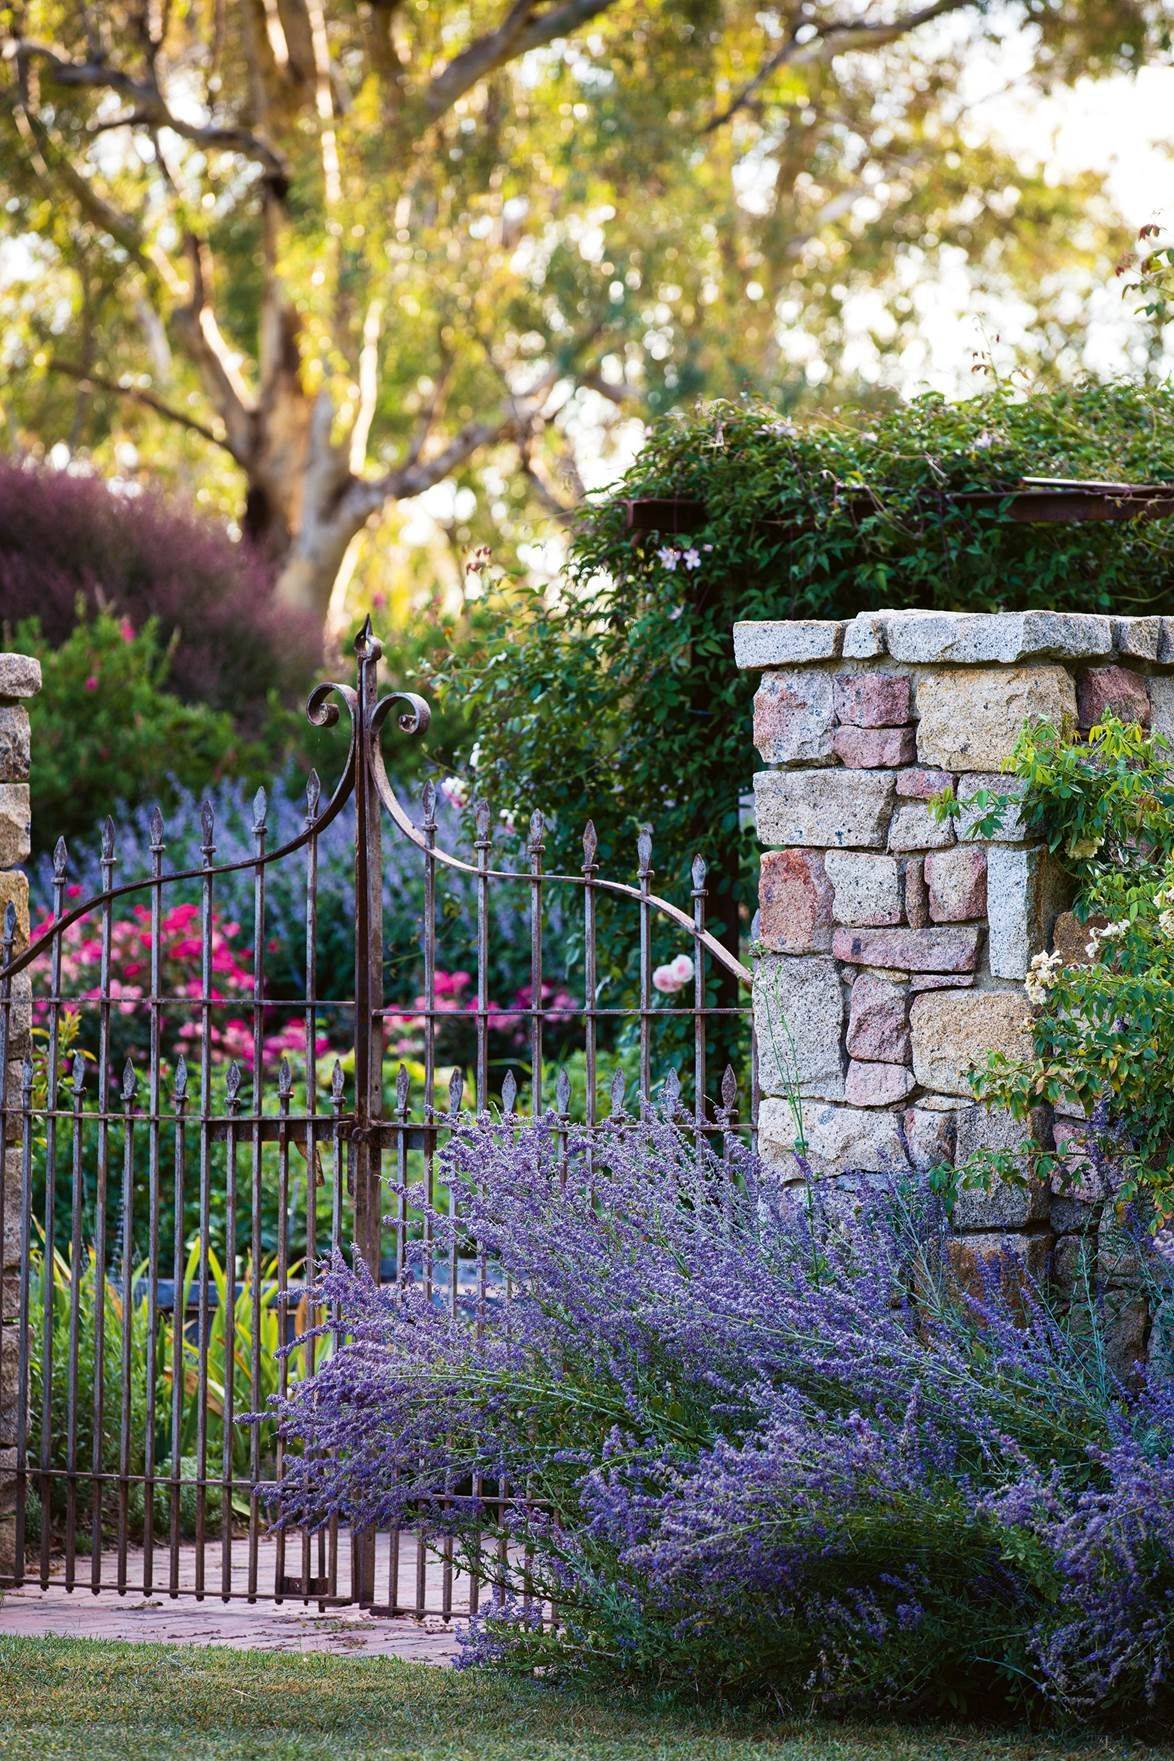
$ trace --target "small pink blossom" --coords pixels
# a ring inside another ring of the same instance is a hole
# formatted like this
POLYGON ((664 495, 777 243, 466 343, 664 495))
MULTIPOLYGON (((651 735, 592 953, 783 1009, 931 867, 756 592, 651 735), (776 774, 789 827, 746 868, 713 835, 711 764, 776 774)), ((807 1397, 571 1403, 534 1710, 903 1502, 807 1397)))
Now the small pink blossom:
POLYGON ((667 570, 674 572, 681 557, 681 552, 672 546, 663 546, 657 552, 658 559, 667 570))
POLYGON ((690 956, 680 953, 672 961, 657 967, 652 974, 652 983, 659 992, 666 994, 675 994, 694 977, 694 962, 690 956))
POLYGON ((84 689, 88 692, 93 692, 97 690, 99 682, 97 674, 91 674, 86 679, 84 683, 84 689))
POLYGON ((697 549, 692 547, 684 552, 683 560, 686 570, 697 570, 701 565, 701 556, 697 549))
POLYGON ((119 623, 119 632, 123 642, 129 644, 135 640, 136 632, 133 624, 128 616, 123 616, 119 623))

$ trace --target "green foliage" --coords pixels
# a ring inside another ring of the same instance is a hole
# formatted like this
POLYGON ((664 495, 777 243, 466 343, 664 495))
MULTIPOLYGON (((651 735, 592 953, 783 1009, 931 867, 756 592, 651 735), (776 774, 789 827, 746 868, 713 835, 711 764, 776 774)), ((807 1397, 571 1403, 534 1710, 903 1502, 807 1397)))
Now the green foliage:
MULTIPOLYGON (((1078 915, 1088 928, 1087 964, 1065 964, 1058 954, 1036 956, 1027 980, 1033 1052, 1020 1060, 995 1052, 974 1078, 979 1097, 1025 1120, 1042 1103, 1084 1113, 1091 1118, 1092 1156, 1115 1168, 1119 1202, 1142 1198, 1152 1210, 1155 1227, 1174 1214, 1174 892, 1174 770, 1167 740, 1109 716, 1082 741, 1069 731, 1042 725, 1024 730, 1010 767, 1025 785, 1025 794, 992 797, 985 820, 991 830, 1013 803, 1028 826, 1072 870, 1078 915)), ((993 1174, 1015 1176, 1015 1168, 989 1158, 964 1171, 968 1182, 986 1184, 993 1174)), ((1042 1151, 1033 1160, 1038 1173, 1072 1179, 1064 1157, 1042 1151)))
MULTIPOLYGON (((631 471, 598 502, 576 534, 569 585, 558 597, 516 586, 499 592, 499 633, 448 671, 446 685, 478 730, 481 787, 497 804, 519 811, 576 802, 595 817, 605 874, 630 870, 637 825, 651 822, 659 885, 680 886, 696 849, 717 865, 717 919, 731 939, 754 890, 751 842, 739 828, 739 802, 756 765, 750 737, 753 676, 733 668, 731 627, 737 618, 844 617, 862 609, 902 606, 984 609, 1046 605, 1085 610, 1169 610, 1174 530, 1167 521, 1030 527, 1006 522, 999 507, 966 509, 943 499, 947 491, 1011 491, 1024 474, 1174 479, 1174 390, 1091 384, 1023 397, 1000 384, 959 405, 929 395, 868 426, 836 419, 800 427, 758 404, 720 404, 657 425, 631 471), (705 526, 667 541, 627 531, 627 498, 677 495, 705 502, 705 526)), ((560 863, 576 863, 577 824, 560 812, 548 838, 560 863)))
POLYGON ((33 826, 43 843, 93 830, 95 822, 121 802, 149 799, 168 805, 171 772, 178 770, 183 784, 197 791, 225 773, 259 772, 265 756, 263 740, 252 746, 243 740, 228 713, 181 701, 168 687, 171 645, 163 646, 153 619, 139 629, 103 610, 88 618, 80 607, 78 621, 62 644, 47 643, 35 619, 18 623, 10 639, 17 650, 39 657, 44 683, 30 710, 35 754, 31 790, 33 826))
MULTIPOLYGON (((93 1250, 84 1252, 80 1266, 58 1248, 48 1260, 42 1250, 32 1256, 29 1278, 31 1435, 38 1440, 48 1410, 49 1466, 59 1476, 76 1464, 79 1537, 88 1545, 97 1408, 98 1306, 102 1290, 101 1464, 108 1477, 120 1471, 124 1342, 121 1268, 99 1280, 93 1250), (73 1327, 77 1326, 76 1400, 70 1403, 73 1327)), ((223 1477, 227 1378, 226 1337, 231 1333, 234 1415, 262 1409, 279 1388, 281 1334, 275 1260, 264 1264, 259 1294, 258 1351, 253 1350, 254 1288, 251 1262, 240 1264, 235 1297, 229 1302, 227 1271, 212 1249, 208 1253, 211 1312, 205 1353, 192 1332, 183 1337, 179 1438, 180 1524, 182 1534, 195 1532, 198 1424, 202 1388, 206 1388, 206 1476, 213 1481, 223 1477)), ((174 1338, 172 1314, 158 1313, 152 1330, 146 1260, 133 1268, 129 1327, 130 1403, 127 1432, 129 1473, 144 1475, 149 1435, 158 1482, 154 1497, 156 1533, 164 1533, 170 1520, 174 1338)), ((247 1516, 255 1450, 259 1478, 273 1475, 276 1438, 272 1421, 252 1428, 235 1422, 229 1435, 233 1511, 247 1516)), ((286 1382, 292 1385, 331 1354, 330 1340, 322 1340, 287 1359, 286 1382)), ((181 1286, 180 1311, 191 1316, 198 1300, 199 1243, 189 1253, 181 1286)), ((57 1476, 50 1482, 50 1522, 55 1528, 67 1515, 67 1483, 57 1476)), ((144 1522, 144 1489, 141 1482, 131 1486, 128 1520, 133 1534, 141 1535, 144 1522)), ((222 1487, 212 1483, 205 1491, 205 1518, 220 1521, 222 1487)), ((309 1306, 303 1296, 291 1308, 291 1322, 300 1334, 311 1324, 309 1306)), ((36 1536, 44 1514, 35 1482, 30 1499, 30 1530, 36 1536)), ((103 1528, 109 1534, 117 1513, 110 1486, 104 1491, 103 1528)), ((302 1273, 296 1263, 288 1273, 292 1284, 302 1273)))

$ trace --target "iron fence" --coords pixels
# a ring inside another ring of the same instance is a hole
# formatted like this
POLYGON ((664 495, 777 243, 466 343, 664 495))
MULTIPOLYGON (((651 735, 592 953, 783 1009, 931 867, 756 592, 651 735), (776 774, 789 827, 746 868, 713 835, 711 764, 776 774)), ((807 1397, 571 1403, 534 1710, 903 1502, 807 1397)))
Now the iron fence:
POLYGON ((17 1289, 0 1302, 0 1363, 15 1366, 16 1446, 0 1457, 16 1525, 8 1585, 33 1581, 89 1591, 358 1604, 385 1612, 448 1617, 473 1611, 495 1565, 458 1573, 450 1548, 418 1529, 372 1536, 337 1522, 318 1534, 270 1532, 258 1486, 283 1474, 283 1444, 270 1425, 238 1422, 320 1366, 330 1333, 280 1351, 325 1319, 312 1308, 304 1276, 328 1247, 359 1256, 377 1277, 398 1277, 415 1242, 425 1291, 455 1315, 483 1294, 493 1268, 432 1252, 426 1215, 399 1193, 388 1216, 385 1180, 437 1202, 437 1155, 461 1108, 554 1114, 560 1128, 652 1101, 663 1081, 686 1100, 696 1132, 728 1131, 740 1105, 732 1067, 710 1095, 717 1051, 737 1028, 745 1048, 741 1128, 753 1133, 758 1102, 748 1001, 717 1001, 751 974, 706 927, 706 864, 695 859, 686 907, 654 893, 651 834, 639 833, 634 883, 602 877, 590 823, 578 873, 546 872, 543 816, 532 815, 518 868, 493 867, 494 821, 485 802, 473 806, 468 857, 439 847, 436 787, 426 784, 417 816, 392 788, 380 737, 390 721, 406 739, 427 732, 429 706, 410 692, 377 693, 378 642, 367 623, 357 642, 355 684, 320 684, 309 697, 308 716, 320 728, 348 719, 350 748, 329 798, 311 774, 302 829, 271 849, 264 792, 255 799, 248 857, 217 865, 214 814, 202 809, 199 865, 167 870, 164 820, 151 815, 148 873, 117 882, 117 831, 108 819, 102 832, 99 891, 77 900, 63 843, 55 850, 50 917, 25 949, 10 905, 0 948, 0 1068, 20 1073, 0 1096, 2 1142, 19 1164, 19 1216, 0 1220, 18 1233, 17 1289), (332 835, 351 838, 354 894, 352 995, 329 995, 320 985, 321 854, 332 835), (304 938, 298 984, 268 982, 269 884, 296 871, 304 938), (492 996, 495 899, 520 894, 522 984, 506 1003, 492 996), (385 926, 385 834, 411 852, 420 876, 409 939, 385 926), (457 988, 440 960, 455 880, 474 968, 457 988), (654 986, 656 940, 665 934, 686 940, 693 970, 668 996, 654 986), (217 899, 246 886, 251 908, 250 949, 233 953, 217 899), (634 948, 633 995, 616 981, 614 950, 634 948))

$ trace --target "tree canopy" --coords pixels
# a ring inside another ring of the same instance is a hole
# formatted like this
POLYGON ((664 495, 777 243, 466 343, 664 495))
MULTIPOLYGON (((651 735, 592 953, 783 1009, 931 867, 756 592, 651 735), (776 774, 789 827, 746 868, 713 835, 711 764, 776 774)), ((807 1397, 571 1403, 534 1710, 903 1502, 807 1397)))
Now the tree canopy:
POLYGON ((977 295, 1012 288, 1027 298, 1053 345, 1062 337, 1057 271, 1108 259, 1116 217, 1094 179, 1067 186, 1010 159, 969 114, 960 69, 977 42, 1026 31, 1034 89, 1140 65, 1169 35, 1162 0, 1052 6, 1039 0, 805 1, 719 0, 246 0, 228 8, 211 0, 33 0, 8 10, 0 131, 8 171, 3 262, 13 323, 5 349, 10 443, 69 446, 111 469, 193 483, 270 553, 284 601, 323 615, 367 522, 443 483, 475 492, 448 503, 459 541, 511 532, 524 514, 561 517, 579 493, 575 438, 629 415, 654 415, 697 394, 765 390, 787 402, 804 382, 785 335, 802 332, 835 380, 848 303, 865 289, 877 303, 876 348, 899 351, 919 321, 907 271, 929 279, 947 255, 966 262, 977 295))

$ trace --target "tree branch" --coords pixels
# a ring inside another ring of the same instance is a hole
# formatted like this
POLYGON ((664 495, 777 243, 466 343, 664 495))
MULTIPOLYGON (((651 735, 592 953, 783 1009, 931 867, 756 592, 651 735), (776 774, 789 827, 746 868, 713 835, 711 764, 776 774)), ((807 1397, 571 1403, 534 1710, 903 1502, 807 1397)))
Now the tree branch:
POLYGON ((932 2, 888 22, 830 22, 814 29, 814 34, 800 41, 794 30, 723 110, 710 118, 702 133, 710 133, 723 126, 750 103, 769 78, 783 67, 811 65, 829 61, 842 54, 877 49, 886 46, 939 17, 974 6, 976 0, 932 0, 932 2))
POLYGON ((133 105, 133 109, 115 122, 101 126, 123 126, 133 122, 167 129, 201 147, 233 151, 259 164, 273 187, 283 196, 289 185, 289 171, 283 156, 259 135, 242 126, 193 122, 173 112, 154 81, 139 80, 104 61, 76 62, 49 43, 20 37, 5 46, 5 56, 26 63, 34 59, 44 64, 48 83, 64 88, 80 88, 117 93, 133 105))
POLYGON ((62 374, 86 388, 108 392, 135 402, 167 420, 196 434, 209 443, 227 452, 238 464, 242 463, 226 434, 215 430, 167 402, 145 388, 125 383, 94 372, 80 364, 55 358, 48 363, 48 371, 62 374))
POLYGON ((430 82, 424 94, 424 107, 429 123, 441 116, 485 76, 538 47, 568 35, 615 4, 615 0, 564 0, 541 11, 541 0, 515 0, 498 27, 480 37, 452 59, 430 82))

